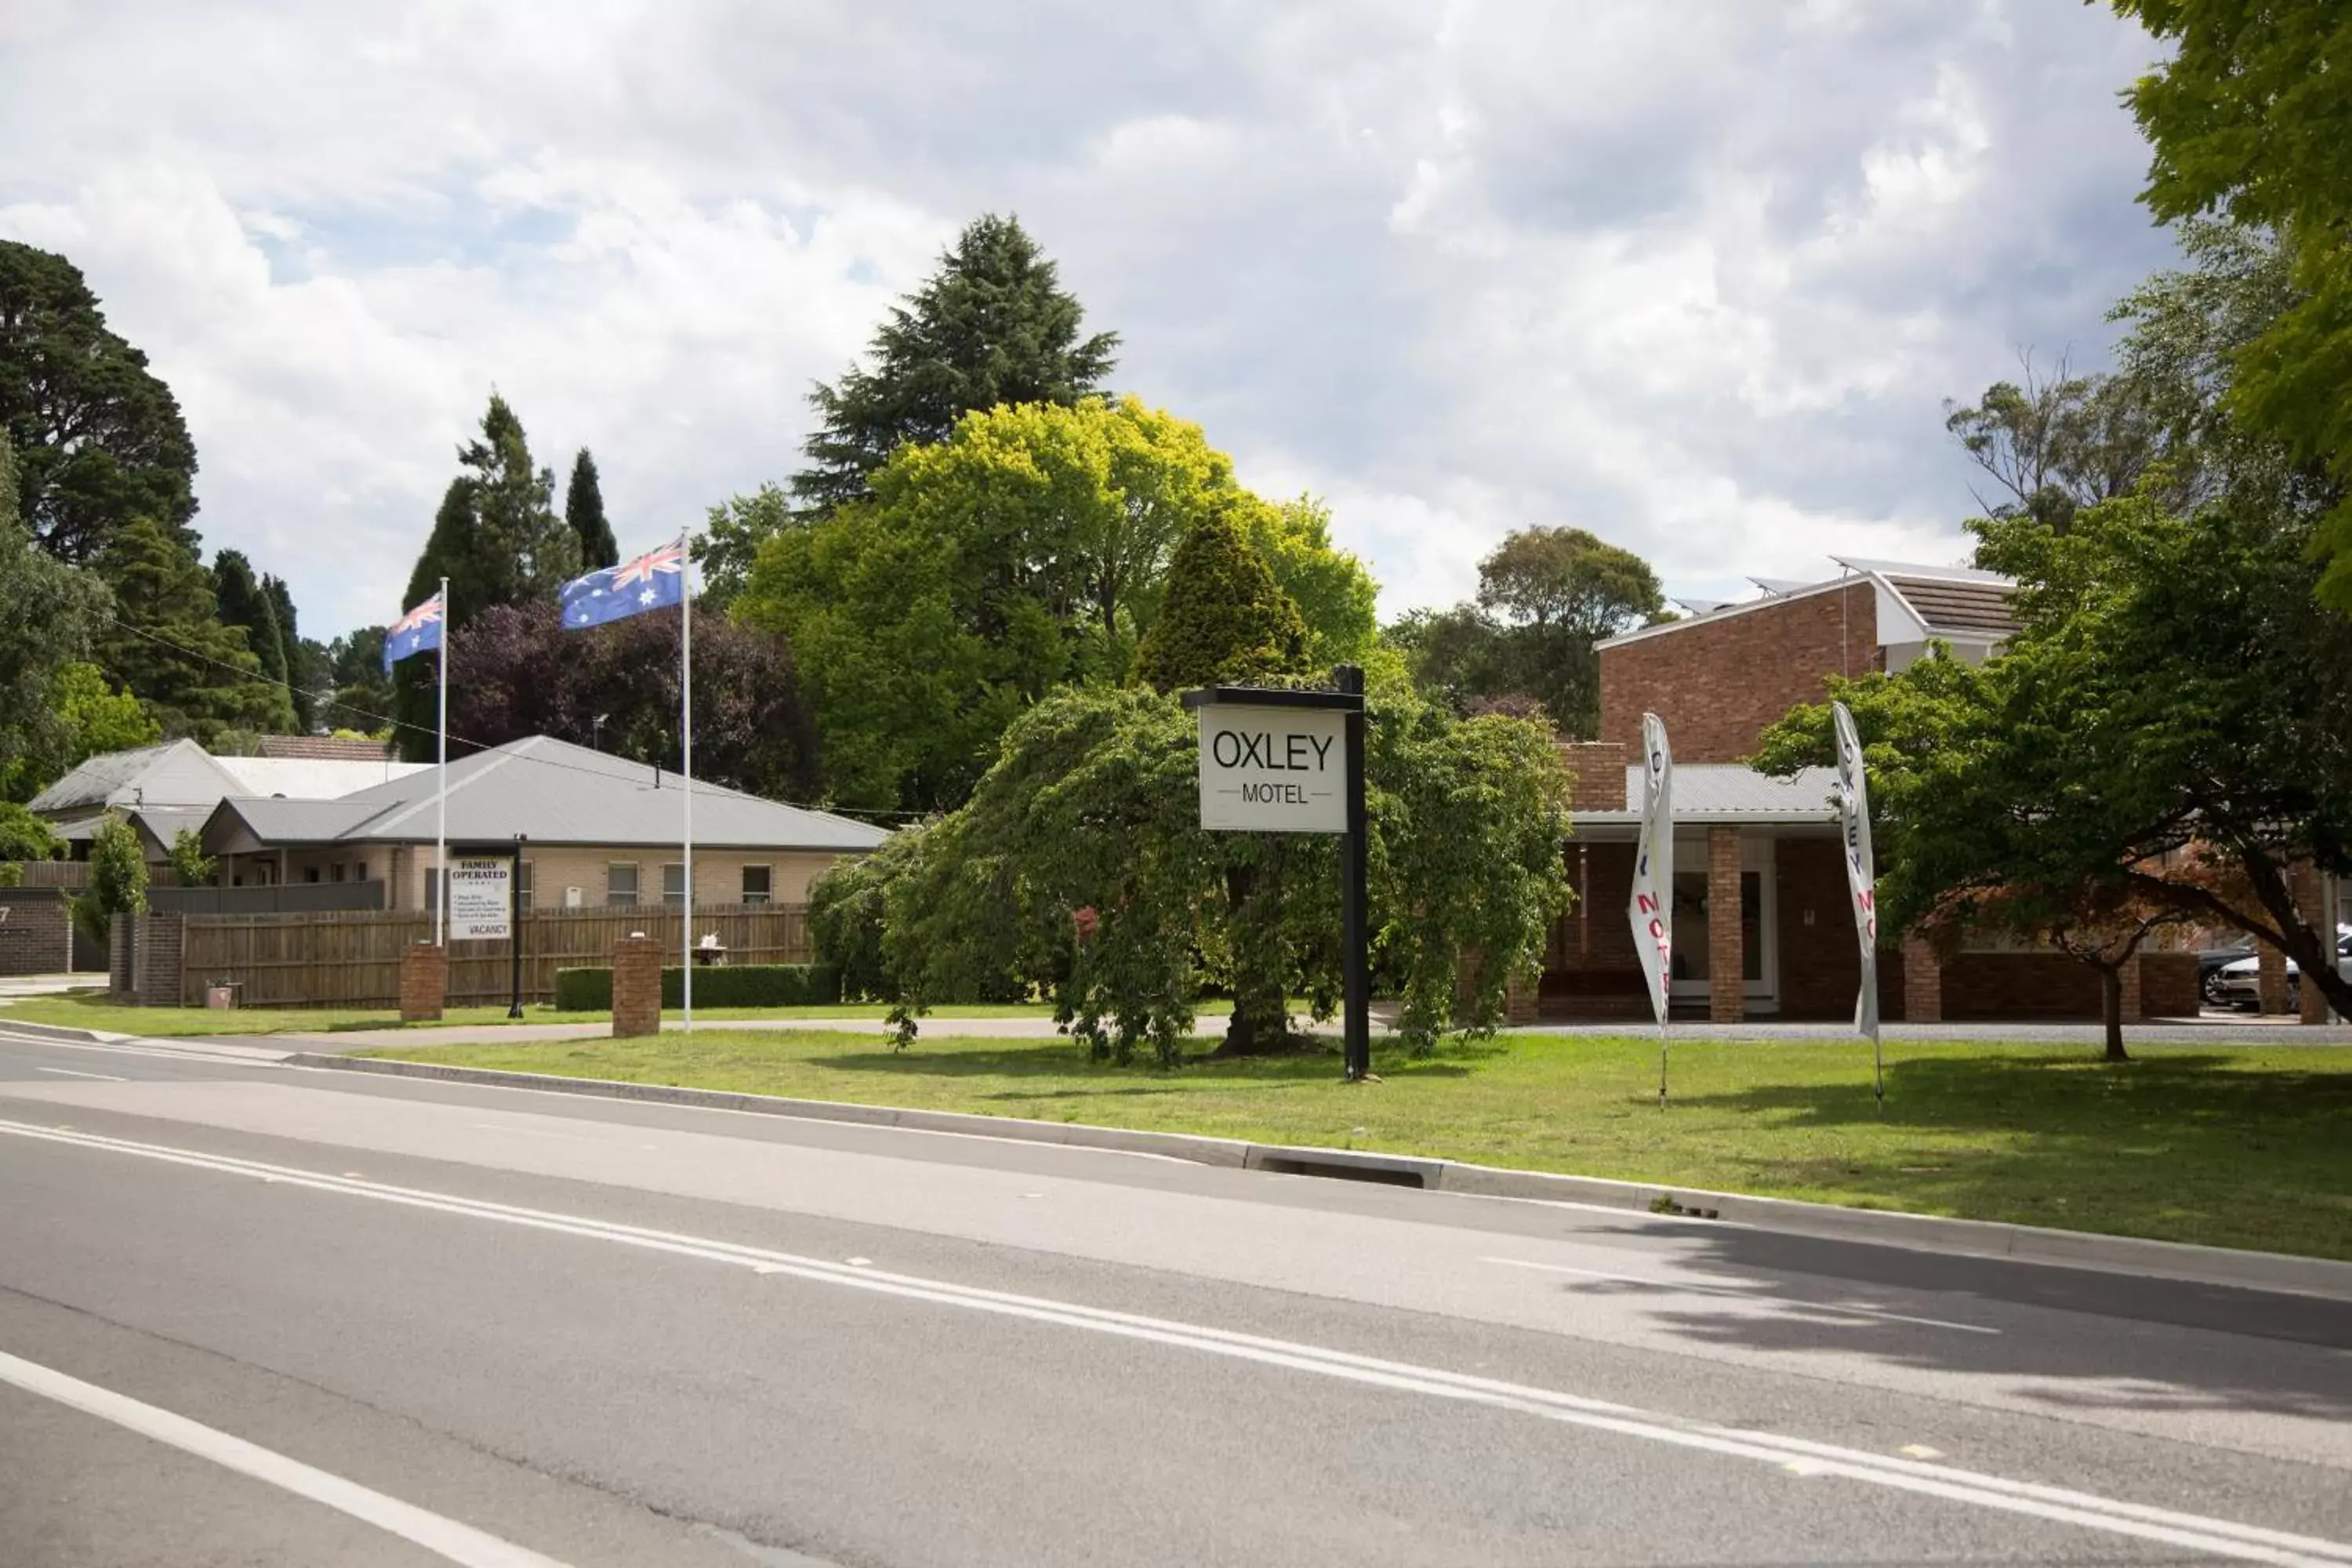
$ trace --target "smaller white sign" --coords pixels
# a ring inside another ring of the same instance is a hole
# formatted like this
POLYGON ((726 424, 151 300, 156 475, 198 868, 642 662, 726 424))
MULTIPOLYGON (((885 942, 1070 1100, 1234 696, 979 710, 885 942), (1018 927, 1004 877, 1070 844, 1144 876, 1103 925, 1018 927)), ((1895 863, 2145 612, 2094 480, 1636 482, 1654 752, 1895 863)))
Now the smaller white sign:
POLYGON ((459 857, 451 861, 448 881, 448 937, 453 940, 510 939, 512 860, 499 857, 459 857))
POLYGON ((1202 826, 1213 830, 1345 834, 1347 830, 1345 713, 1342 710, 1210 704, 1198 709, 1200 730, 1200 793, 1202 826))

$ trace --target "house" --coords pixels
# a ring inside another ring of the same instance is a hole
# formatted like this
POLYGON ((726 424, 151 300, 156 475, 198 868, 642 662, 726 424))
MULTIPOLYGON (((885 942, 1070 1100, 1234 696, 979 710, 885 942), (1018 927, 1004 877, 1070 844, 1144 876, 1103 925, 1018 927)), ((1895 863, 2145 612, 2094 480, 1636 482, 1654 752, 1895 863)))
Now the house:
MULTIPOLYGON (((681 852, 686 794, 676 773, 539 735, 454 760, 446 769, 446 838, 453 852, 520 845, 520 891, 530 908, 602 907, 683 902, 685 877, 681 852)), ((207 814, 201 837, 224 886, 383 880, 391 910, 431 908, 436 830, 444 809, 444 769, 427 766, 334 799, 225 797, 207 814)), ((693 784, 696 904, 804 903, 810 882, 845 856, 864 855, 885 842, 887 831, 830 813, 782 804, 699 780, 693 784)))
MULTIPOLYGON (((1675 758, 1674 1005, 1692 1016, 1729 1023, 1754 1016, 1823 1020, 1852 1016, 1861 972, 1829 769, 1809 769, 1784 780, 1745 765, 1766 729, 1797 704, 1824 701, 1827 677, 1902 669, 1941 639, 1959 659, 1989 658, 2015 630, 2006 579, 1976 570, 1835 557, 1840 574, 1816 583, 1753 578, 1759 595, 1600 642, 1601 739, 1563 748, 1576 778, 1569 872, 1579 901, 1551 932, 1537 1004, 1539 1016, 1582 1018, 1647 1018, 1647 994, 1626 920, 1642 795, 1641 728, 1645 710, 1664 720, 1675 758)), ((2101 998, 2094 972, 2058 952, 1987 940, 1941 959, 1917 941, 1878 955, 1882 1013, 1890 1019, 2096 1018, 2101 998)), ((2198 1004, 2193 954, 2149 952, 2126 976, 2127 1016, 2194 1015, 2198 1004)))
POLYGON ((420 765, 394 763, 379 742, 368 752, 234 757, 213 755, 194 740, 182 740, 89 758, 35 797, 27 805, 83 858, 92 831, 110 814, 126 819, 140 832, 150 862, 163 862, 178 830, 199 829, 218 802, 231 795, 274 796, 298 800, 325 800, 422 771, 420 765))

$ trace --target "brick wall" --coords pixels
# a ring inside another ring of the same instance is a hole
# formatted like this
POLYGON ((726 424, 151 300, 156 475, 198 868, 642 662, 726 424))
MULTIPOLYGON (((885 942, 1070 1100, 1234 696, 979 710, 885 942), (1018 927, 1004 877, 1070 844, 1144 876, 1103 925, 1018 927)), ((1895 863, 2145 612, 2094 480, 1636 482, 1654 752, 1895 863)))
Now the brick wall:
POLYGON ((614 975, 612 1032, 615 1037, 651 1036, 660 1032, 661 966, 666 954, 662 945, 647 938, 625 937, 614 942, 613 959, 614 975))
MULTIPOLYGON (((2102 982, 2096 970, 2061 953, 1961 953, 1945 960, 1943 987, 1945 1020, 1996 1020, 2095 1021, 2103 1016, 2102 982)), ((2133 985, 2126 985, 2126 1022, 2159 1017, 2194 1017, 2198 1012, 2196 960, 2194 953, 2143 952, 2137 959, 2137 1007, 2133 1007, 2133 985)))
POLYGON ((1627 809, 1628 796, 1625 767, 1631 754, 1622 744, 1612 742, 1562 742, 1559 749, 1562 761, 1573 775, 1570 805, 1573 811, 1616 811, 1627 809))
POLYGON ((1876 667, 1875 589, 1865 580, 1698 624, 1600 651, 1601 740, 1623 745, 1639 756, 1642 713, 1654 710, 1665 721, 1675 758, 1689 763, 1734 763, 1752 754, 1761 731, 1798 703, 1823 700, 1822 677, 1832 673, 1861 674, 1876 667))
POLYGON ((58 889, 18 888, 0 890, 0 910, 5 910, 5 920, 0 920, 0 975, 11 976, 57 973, 68 968, 71 928, 61 894, 58 889))
POLYGON ((399 978, 401 1019, 404 1022, 436 1020, 442 1017, 447 989, 447 947, 415 942, 403 949, 399 978))
POLYGON ((1731 826, 1715 826, 1708 828, 1706 859, 1709 892, 1707 913, 1710 1020, 1718 1023, 1737 1023, 1745 1020, 1744 927, 1741 894, 1742 850, 1740 829, 1731 826))

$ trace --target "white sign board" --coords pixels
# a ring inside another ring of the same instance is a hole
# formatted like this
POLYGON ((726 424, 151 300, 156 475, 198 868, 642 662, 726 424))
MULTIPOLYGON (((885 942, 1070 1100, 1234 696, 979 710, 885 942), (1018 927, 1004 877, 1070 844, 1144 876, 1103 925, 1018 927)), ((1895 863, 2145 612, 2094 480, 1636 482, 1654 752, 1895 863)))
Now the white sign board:
POLYGON ((1216 830, 1345 834, 1346 830, 1346 712, 1340 710, 1213 704, 1199 707, 1201 822, 1203 828, 1216 830))
POLYGON ((448 937, 453 940, 508 939, 512 935, 510 923, 512 860, 500 857, 459 857, 451 861, 448 881, 448 937))

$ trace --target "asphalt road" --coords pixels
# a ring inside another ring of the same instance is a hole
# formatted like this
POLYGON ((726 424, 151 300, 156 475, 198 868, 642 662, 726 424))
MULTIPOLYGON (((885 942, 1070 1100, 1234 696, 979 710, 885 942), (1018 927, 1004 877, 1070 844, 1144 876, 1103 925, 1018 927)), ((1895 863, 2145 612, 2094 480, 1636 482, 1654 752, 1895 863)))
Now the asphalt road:
POLYGON ((0 1561, 12 1568, 155 1563, 846 1564, 2352 1563, 2352 1303, 1791 1237, 1719 1225, 1193 1166, 1148 1156, 289 1068, 221 1051, 37 1044, 0 1034, 0 1561))

